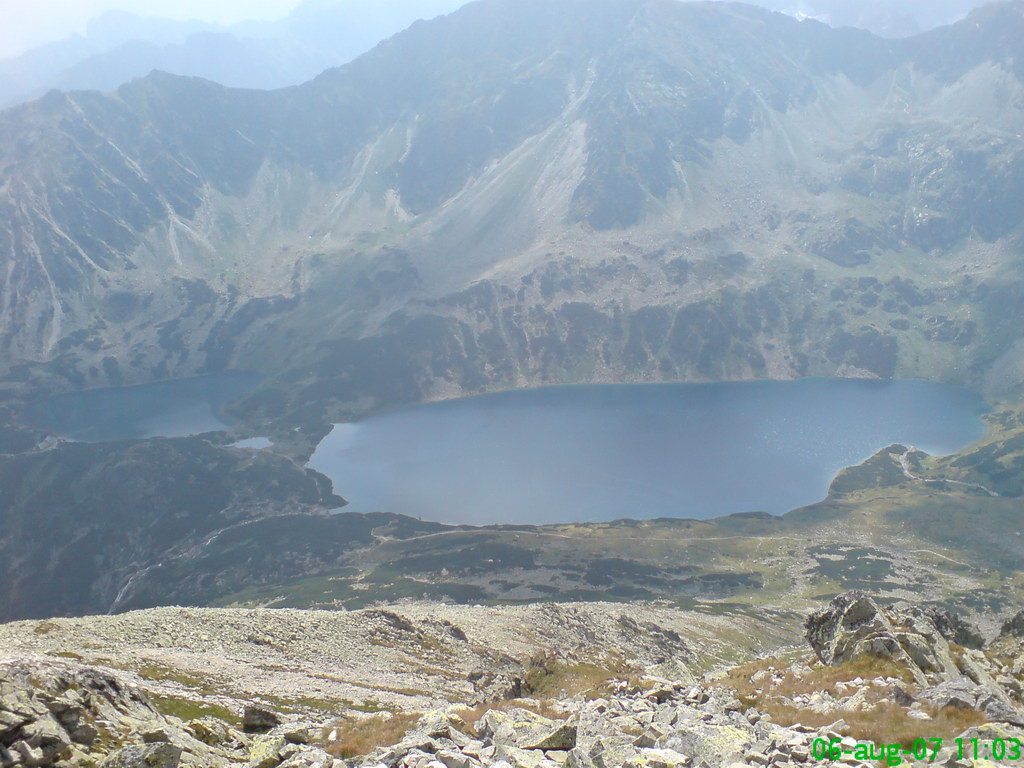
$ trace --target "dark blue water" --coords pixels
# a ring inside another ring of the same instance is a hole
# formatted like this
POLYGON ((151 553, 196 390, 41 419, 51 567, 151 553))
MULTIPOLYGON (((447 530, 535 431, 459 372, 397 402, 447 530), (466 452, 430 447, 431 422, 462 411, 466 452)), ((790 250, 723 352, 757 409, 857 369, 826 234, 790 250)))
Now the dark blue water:
POLYGON ((242 372, 226 372, 200 377, 129 387, 111 388, 57 396, 35 403, 23 412, 23 418, 28 422, 72 440, 88 442, 155 437, 181 437, 226 429, 230 424, 219 414, 222 406, 252 390, 260 380, 256 374, 242 372))
POLYGON ((697 385, 639 385, 562 387, 520 391, 407 408, 336 427, 317 450, 309 465, 331 477, 338 492, 351 502, 348 511, 388 510, 438 521, 479 524, 599 521, 619 518, 704 517, 755 510, 779 513, 822 499, 835 473, 896 442, 915 446, 934 454, 948 454, 983 436, 985 404, 977 395, 951 386, 919 381, 806 380, 797 382, 756 382, 697 385))

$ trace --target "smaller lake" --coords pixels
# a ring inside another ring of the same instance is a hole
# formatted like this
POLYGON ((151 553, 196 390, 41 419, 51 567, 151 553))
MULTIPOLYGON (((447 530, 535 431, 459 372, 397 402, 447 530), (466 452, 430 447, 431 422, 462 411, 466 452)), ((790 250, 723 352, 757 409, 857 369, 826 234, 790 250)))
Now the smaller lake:
POLYGON ((233 371, 186 379, 134 386, 102 389, 61 395, 34 403, 23 411, 22 416, 27 422, 71 440, 90 442, 157 437, 181 437, 226 429, 231 425, 220 415, 221 408, 232 400, 249 393, 260 382, 257 374, 233 371))
POLYGON ((329 476, 355 512, 385 510, 454 524, 541 523, 663 517, 703 518, 748 511, 781 513, 822 499, 837 472, 894 443, 910 444, 937 456, 954 452, 984 435, 985 403, 973 393, 952 386, 918 381, 805 380, 796 382, 756 382, 713 384, 574 386, 518 391, 406 408, 336 427, 318 448, 308 465, 329 476))

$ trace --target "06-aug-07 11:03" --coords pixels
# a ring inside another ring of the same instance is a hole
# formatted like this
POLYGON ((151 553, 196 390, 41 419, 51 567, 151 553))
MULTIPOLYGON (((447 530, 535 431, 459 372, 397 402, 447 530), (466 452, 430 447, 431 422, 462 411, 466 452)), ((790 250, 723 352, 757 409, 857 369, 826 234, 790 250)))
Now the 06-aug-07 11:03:
MULTIPOLYGON (((900 744, 876 744, 869 742, 859 742, 853 747, 842 746, 840 739, 827 740, 819 738, 812 742, 812 757, 816 760, 837 760, 847 754, 857 759, 885 761, 887 765, 897 766, 909 759, 934 763, 945 741, 941 738, 917 739, 909 749, 900 744)), ((957 759, 993 759, 997 761, 1021 759, 1024 754, 1024 746, 1019 738, 996 738, 989 740, 956 738, 952 741, 956 744, 957 759)))

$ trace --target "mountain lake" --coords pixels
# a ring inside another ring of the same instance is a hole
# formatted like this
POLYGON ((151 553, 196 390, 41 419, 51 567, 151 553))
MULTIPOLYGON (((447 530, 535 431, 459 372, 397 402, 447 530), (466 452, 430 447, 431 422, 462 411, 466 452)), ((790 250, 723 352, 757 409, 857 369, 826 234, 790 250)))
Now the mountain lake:
MULTIPOLYGON (((336 491, 351 502, 344 511, 390 511, 441 522, 473 524, 523 524, 663 517, 703 518, 748 511, 779 513, 823 499, 836 473, 897 442, 938 455, 949 454, 984 436, 985 401, 968 390, 933 382, 809 379, 794 382, 586 385, 521 390, 401 408, 333 427, 308 464, 333 479, 336 491)), ((190 379, 64 395, 37 402, 25 414, 26 420, 74 440, 89 441, 184 436, 229 428, 221 406, 256 387, 255 374, 229 372, 190 379)))
POLYGON ((75 441, 94 442, 155 437, 180 437, 228 429, 231 425, 221 412, 223 405, 253 390, 260 380, 258 374, 230 371, 198 377, 125 387, 106 388, 56 396, 35 402, 23 411, 22 416, 27 422, 75 441))
POLYGON ((445 523, 524 524, 662 517, 704 518, 753 510, 778 514, 822 499, 838 470, 859 463, 893 442, 912 445, 937 456, 951 453, 984 436, 985 402, 967 390, 931 382, 813 379, 794 382, 592 385, 522 390, 404 408, 376 415, 357 423, 337 425, 316 451, 309 466, 331 477, 338 492, 351 502, 346 511, 391 511, 445 523))

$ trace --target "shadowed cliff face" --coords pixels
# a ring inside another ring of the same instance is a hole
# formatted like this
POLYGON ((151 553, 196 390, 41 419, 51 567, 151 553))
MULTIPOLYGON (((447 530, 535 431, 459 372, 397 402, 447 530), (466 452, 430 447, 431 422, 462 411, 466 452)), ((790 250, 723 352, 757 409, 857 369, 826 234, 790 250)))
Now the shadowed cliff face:
POLYGON ((1020 379, 1019 247, 1024 209, 1024 147, 1020 139, 1024 89, 1013 43, 1024 33, 1020 1, 980 10, 963 23, 901 42, 734 5, 638 0, 483 1, 442 19, 416 25, 361 58, 302 86, 268 93, 225 89, 209 82, 154 73, 111 94, 55 94, 0 114, 0 270, 0 345, 4 391, 81 388, 244 366, 278 377, 245 407, 248 417, 315 423, 399 402, 544 382, 782 378, 812 375, 921 376, 1005 388, 1020 379))

